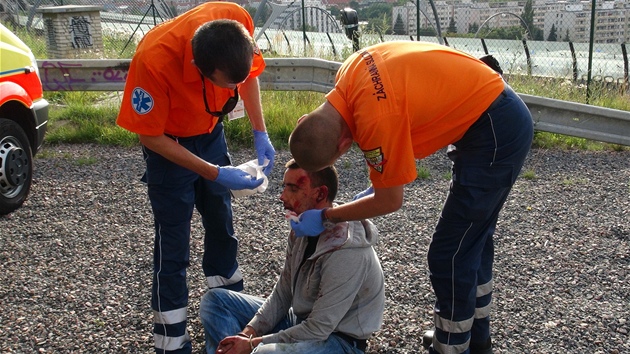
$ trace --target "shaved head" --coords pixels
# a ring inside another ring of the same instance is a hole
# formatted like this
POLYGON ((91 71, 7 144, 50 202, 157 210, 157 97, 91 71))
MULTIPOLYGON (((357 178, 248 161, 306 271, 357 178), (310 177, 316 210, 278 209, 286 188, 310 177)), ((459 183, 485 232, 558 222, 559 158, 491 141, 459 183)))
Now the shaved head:
POLYGON ((289 138, 289 147, 293 157, 300 167, 307 171, 317 171, 334 164, 335 160, 341 156, 347 149, 344 150, 340 144, 349 131, 347 125, 339 113, 329 103, 325 103, 301 119, 293 131, 289 138))

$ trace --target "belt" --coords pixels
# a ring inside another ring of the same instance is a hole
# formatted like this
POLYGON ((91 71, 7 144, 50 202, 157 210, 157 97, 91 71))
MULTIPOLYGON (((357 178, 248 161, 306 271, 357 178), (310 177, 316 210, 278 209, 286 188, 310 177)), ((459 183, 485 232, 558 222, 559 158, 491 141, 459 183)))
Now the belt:
MULTIPOLYGON (((164 135, 173 140, 178 141, 182 140, 183 141, 195 139, 202 136, 210 134, 214 131, 214 127, 213 130, 207 133, 184 137, 178 136, 172 134, 164 133, 164 135)), ((221 119, 215 126, 215 129, 219 124, 223 123, 221 119)))
POLYGON ((166 133, 164 133, 165 136, 169 138, 178 142, 181 141, 187 141, 196 139, 206 135, 211 134, 211 132, 209 133, 207 133, 196 135, 184 137, 174 135, 166 133))
POLYGON ((350 336, 341 332, 333 332, 333 336, 334 335, 342 339, 351 345, 351 346, 356 348, 364 352, 366 351, 367 347, 367 340, 365 339, 357 339, 350 336))
POLYGON ((200 136, 198 135, 185 137, 181 137, 170 134, 164 133, 164 135, 171 139, 176 141, 177 142, 182 141, 186 141, 194 139, 200 136))

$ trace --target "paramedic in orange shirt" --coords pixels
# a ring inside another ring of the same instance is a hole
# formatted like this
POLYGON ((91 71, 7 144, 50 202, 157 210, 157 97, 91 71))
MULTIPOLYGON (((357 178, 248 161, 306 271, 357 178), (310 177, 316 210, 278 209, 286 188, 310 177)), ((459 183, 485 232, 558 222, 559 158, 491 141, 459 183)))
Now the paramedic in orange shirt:
POLYGON ((431 340, 430 353, 492 353, 489 318, 492 289, 493 235, 499 213, 521 169, 530 148, 533 135, 533 122, 528 108, 497 72, 479 60, 465 53, 437 44, 417 42, 387 42, 365 48, 349 57, 338 71, 334 89, 327 94, 325 103, 300 119, 289 139, 290 150, 296 162, 306 170, 317 170, 332 164, 356 142, 363 153, 370 170, 371 187, 357 195, 352 202, 328 209, 307 211, 300 215, 300 221, 291 223, 296 234, 304 236, 318 235, 330 221, 337 222, 370 218, 394 212, 402 206, 405 185, 416 179, 416 161, 448 146, 447 156, 453 161, 451 183, 441 215, 437 223, 427 255, 431 281, 436 297, 434 320, 435 332, 431 340))
POLYGON ((237 291, 243 290, 243 278, 236 259, 238 242, 233 231, 230 189, 253 189, 263 182, 231 166, 222 124, 223 116, 233 110, 240 96, 253 128, 254 142, 259 164, 270 161, 264 170, 267 175, 271 172, 275 151, 268 137, 263 117, 257 76, 265 69, 265 63, 252 37, 254 30, 253 20, 241 6, 227 2, 208 2, 151 29, 139 44, 131 62, 117 124, 139 135, 146 164, 146 171, 143 179, 147 184, 155 224, 154 267, 152 297, 154 345, 157 353, 191 353, 190 335, 186 331, 188 295, 185 270, 189 264, 189 241, 193 208, 199 212, 205 230, 202 266, 209 288, 219 287, 237 291))

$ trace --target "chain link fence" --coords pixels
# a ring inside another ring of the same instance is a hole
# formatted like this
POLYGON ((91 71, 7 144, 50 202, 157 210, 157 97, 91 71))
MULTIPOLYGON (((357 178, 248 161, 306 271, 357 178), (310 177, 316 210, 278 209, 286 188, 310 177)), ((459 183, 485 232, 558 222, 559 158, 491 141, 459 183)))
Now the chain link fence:
MULTIPOLYGON (((275 56, 310 56, 341 61, 358 48, 383 41, 406 40, 419 40, 440 43, 465 51, 477 56, 492 54, 498 59, 507 75, 524 75, 557 78, 577 82, 597 81, 625 88, 628 82, 628 61, 625 43, 630 35, 630 16, 626 16, 627 11, 620 3, 608 1, 598 3, 593 11, 589 2, 563 2, 551 3, 537 0, 472 2, 467 0, 361 1, 280 0, 262 1, 236 1, 250 12, 256 23, 256 40, 262 49, 275 56), (356 14, 356 25, 346 23, 349 19, 345 8, 352 8, 356 14)), ((178 15, 202 2, 195 0, 117 0, 111 1, 89 0, 0 0, 0 12, 2 23, 16 30, 24 30, 35 38, 29 44, 39 59, 47 56, 46 22, 42 19, 42 9, 49 7, 94 6, 100 9, 103 49, 95 52, 88 45, 78 56, 84 58, 131 58, 137 43, 148 30, 157 24, 178 15)))

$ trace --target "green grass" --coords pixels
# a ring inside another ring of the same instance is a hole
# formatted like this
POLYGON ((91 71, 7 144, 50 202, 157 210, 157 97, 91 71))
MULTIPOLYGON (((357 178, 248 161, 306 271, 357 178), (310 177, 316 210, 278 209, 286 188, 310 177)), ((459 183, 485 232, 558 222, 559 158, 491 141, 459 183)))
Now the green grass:
POLYGON ((38 35, 34 32, 27 31, 25 27, 21 26, 14 26, 4 21, 1 23, 10 30, 26 44, 31 50, 36 58, 39 59, 47 58, 46 39, 44 35, 38 35))
MULTIPOLYGON (((324 94, 315 92, 299 91, 263 91, 261 94, 266 125, 269 136, 276 148, 286 148, 289 136, 295 126, 298 119, 303 115, 313 110, 324 102, 324 94)), ((247 118, 236 119, 225 123, 226 138, 231 145, 246 146, 251 146, 253 143, 253 137, 251 131, 251 126, 247 118)))
MULTIPOLYGON (((45 141, 52 144, 65 143, 95 143, 120 146, 132 146, 139 143, 136 135, 116 126, 116 120, 120 104, 119 100, 111 100, 111 93, 106 94, 91 92, 46 92, 46 98, 54 105, 50 113, 50 122, 45 141)), ((276 148, 286 148, 289 135, 292 131, 298 118, 314 109, 324 101, 324 95, 320 93, 297 91, 263 91, 261 94, 268 133, 276 148)), ((232 147, 245 147, 253 145, 253 137, 251 131, 251 126, 247 117, 225 122, 226 139, 232 147)))
POLYGON ((117 100, 111 101, 111 93, 106 94, 93 92, 47 92, 46 97, 51 103, 49 126, 45 139, 46 143, 94 143, 110 145, 129 146, 138 144, 137 136, 119 127, 115 123, 120 105, 117 100))
POLYGON ((537 176, 534 170, 530 169, 529 169, 522 172, 521 177, 528 180, 534 180, 538 177, 537 176))
POLYGON ((430 170, 425 164, 421 162, 417 162, 416 170, 418 179, 423 179, 425 180, 430 178, 431 174, 430 170))
MULTIPOLYGON (((132 146, 138 144, 137 136, 119 127, 115 123, 120 103, 119 93, 46 91, 45 96, 53 105, 50 112, 50 123, 45 142, 52 143, 95 143, 122 146, 132 146)), ((286 148, 289 135, 293 129, 298 118, 319 106, 325 99, 322 93, 302 91, 262 91, 261 96, 267 128, 271 140, 276 148, 281 149, 286 148)), ((559 81, 519 78, 510 78, 510 82, 517 92, 569 101, 579 101, 583 95, 584 87, 559 81)), ((539 148, 557 148, 570 150, 613 151, 624 151, 630 148, 621 145, 598 142, 586 139, 558 134, 536 131, 533 146, 539 148)), ((253 140, 250 123, 246 117, 225 123, 226 138, 231 147, 251 147, 253 140)), ((593 103, 612 108, 630 111, 630 99, 627 95, 605 88, 593 92, 593 103)), ((424 175, 420 167, 419 176, 424 175)))

